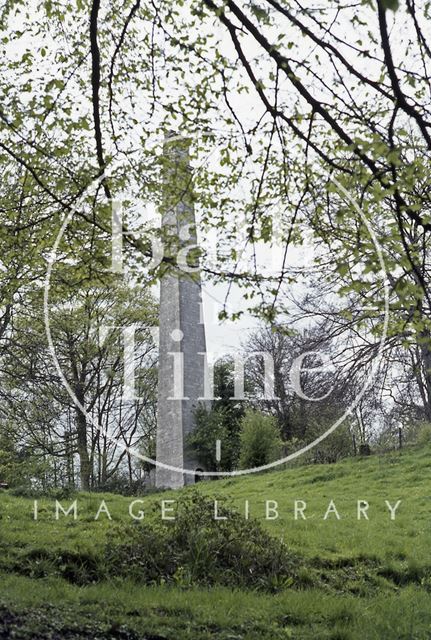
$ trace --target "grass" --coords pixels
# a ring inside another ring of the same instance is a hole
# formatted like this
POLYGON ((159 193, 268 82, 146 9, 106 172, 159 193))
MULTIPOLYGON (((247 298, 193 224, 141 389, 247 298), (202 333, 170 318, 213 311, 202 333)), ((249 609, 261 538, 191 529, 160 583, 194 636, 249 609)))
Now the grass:
MULTIPOLYGON (((33 499, 14 497, 8 492, 0 493, 0 621, 0 637, 33 638, 150 638, 186 640, 284 639, 423 639, 431 637, 431 528, 431 449, 427 447, 363 459, 353 459, 333 465, 299 466, 277 472, 199 484, 197 490, 223 503, 233 502, 242 513, 247 499, 251 518, 256 517, 273 536, 282 537, 301 561, 296 584, 275 594, 222 588, 202 589, 161 585, 146 587, 118 578, 90 583, 87 576, 80 584, 78 564, 88 558, 98 558, 108 537, 121 538, 121 524, 131 522, 128 510, 131 499, 113 495, 83 494, 78 496, 78 519, 74 521, 71 515, 55 520, 55 500, 41 499, 38 503, 38 521, 32 520, 33 499), (279 518, 265 520, 265 500, 278 502, 279 518), (294 500, 305 500, 307 520, 294 519, 294 500), (357 499, 369 502, 368 519, 357 520, 357 499), (103 498, 113 519, 101 513, 98 521, 93 520, 103 498), (395 520, 391 520, 386 500, 393 505, 401 499, 395 520), (332 513, 324 520, 330 500, 334 501, 340 520, 332 513), (69 564, 76 563, 71 574, 69 564)), ((176 500, 171 506, 181 508, 181 497, 191 490, 148 495, 135 509, 144 508, 146 518, 160 518, 161 500, 176 500)), ((61 500, 66 508, 74 499, 61 500)))

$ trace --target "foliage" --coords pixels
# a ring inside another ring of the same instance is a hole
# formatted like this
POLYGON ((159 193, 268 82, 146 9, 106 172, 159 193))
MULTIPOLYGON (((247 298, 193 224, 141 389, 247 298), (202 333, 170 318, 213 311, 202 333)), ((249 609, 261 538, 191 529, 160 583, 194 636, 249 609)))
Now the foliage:
MULTIPOLYGON (((431 442, 431 424, 427 422, 417 420, 413 420, 402 427, 402 444, 407 445, 417 444, 420 446, 425 447, 431 442)), ((398 429, 395 435, 393 436, 398 444, 398 429)))
MULTIPOLYGON (((353 440, 348 425, 343 424, 338 427, 321 442, 317 445, 306 455, 306 459, 314 463, 334 463, 342 459, 353 455, 353 440)), ((325 425, 320 424, 319 429, 314 432, 316 439, 321 433, 325 431, 325 425)), ((311 429, 308 437, 313 438, 313 433, 311 429)), ((328 428, 332 425, 327 425, 328 428)))
POLYGON ((52 487, 46 488, 22 485, 18 485, 9 489, 9 493, 14 496, 27 498, 38 499, 42 498, 56 500, 64 500, 72 498, 75 494, 75 490, 70 487, 52 487))
MULTIPOLYGON (((134 289, 113 278, 101 281, 95 277, 77 292, 63 271, 62 286, 52 286, 52 300, 49 319, 52 343, 62 374, 74 396, 93 419, 93 423, 76 407, 52 361, 52 355, 46 340, 43 312, 39 292, 30 297, 31 304, 14 325, 14 349, 4 354, 3 383, 8 405, 8 414, 16 438, 25 443, 27 451, 31 451, 53 467, 45 476, 39 471, 34 477, 42 486, 76 484, 74 455, 79 454, 80 487, 86 488, 104 485, 124 470, 118 465, 125 456, 115 443, 120 440, 132 447, 142 439, 151 435, 155 425, 156 354, 151 330, 157 326, 156 306, 148 290, 140 286, 138 298, 134 289), (134 361, 136 376, 134 394, 140 398, 132 405, 127 405, 125 387, 124 343, 121 329, 136 327, 134 361)), ((129 485, 135 479, 128 477, 129 485)))
POLYGON ((241 445, 240 466, 244 469, 259 467, 274 461, 281 457, 282 449, 280 434, 275 418, 257 411, 247 410, 241 422, 241 445))
POLYGON ((213 470, 228 471, 232 470, 232 451, 234 451, 234 443, 231 443, 226 423, 226 417, 223 409, 219 410, 212 410, 201 403, 196 409, 194 415, 195 426, 193 431, 188 435, 186 445, 188 451, 190 451, 190 455, 196 458, 200 466, 207 470, 213 470), (216 458, 216 440, 220 440, 222 444, 220 462, 216 458))
MULTIPOLYGON (((152 460, 156 460, 156 438, 154 433, 150 433, 144 440, 142 448, 142 454, 152 460)), ((141 466, 144 472, 148 474, 154 469, 154 465, 152 463, 145 460, 140 460, 141 466)))
POLYGON ((5 482, 12 488, 22 487, 28 490, 31 486, 33 480, 37 478, 43 478, 46 473, 50 471, 50 465, 47 460, 38 455, 38 452, 31 449, 27 446, 20 445, 12 435, 11 430, 11 423, 7 427, 4 423, 0 427, 0 482, 5 482))
MULTIPOLYGON (((299 304, 303 318, 315 313, 336 319, 334 330, 358 346, 362 377, 383 332, 384 300, 379 249, 384 257, 390 286, 389 364, 393 348, 405 350, 415 361, 408 366, 414 373, 427 418, 431 420, 429 247, 430 203, 428 184, 431 145, 428 65, 429 49, 423 41, 431 5, 408 2, 405 11, 397 10, 397 0, 313 3, 303 11, 278 2, 159 1, 67 2, 26 3, 10 0, 0 10, 4 64, 0 71, 0 117, 1 227, 0 338, 11 363, 22 359, 16 331, 28 324, 27 310, 35 307, 34 290, 42 283, 53 244, 66 215, 73 214, 59 246, 54 301, 64 303, 65 293, 87 287, 94 277, 110 282, 111 230, 111 201, 124 198, 125 221, 125 265, 136 282, 151 282, 172 266, 170 258, 150 270, 151 242, 162 237, 166 250, 170 240, 140 213, 146 204, 158 205, 184 197, 183 172, 170 181, 160 179, 175 173, 163 142, 166 131, 173 130, 192 137, 190 162, 194 167, 192 197, 199 211, 205 258, 211 236, 218 240, 213 262, 203 261, 203 276, 239 289, 250 311, 271 321, 289 318, 293 288, 305 279, 318 280, 318 288, 299 304), (287 256, 311 243, 317 250, 313 270, 281 262, 267 270, 267 257, 275 248, 287 256), (90 186, 107 168, 99 185, 90 186)), ((44 415, 44 399, 27 420, 37 431, 47 455, 54 456, 65 443, 54 434, 64 396, 50 388, 49 415, 44 415)), ((232 448, 231 459, 221 461, 226 470, 236 465, 238 433, 227 408, 208 423, 212 439, 220 431, 232 448)), ((91 485, 87 445, 83 437, 80 447, 83 486, 91 485)), ((104 463, 95 482, 106 486, 104 463)), ((223 314, 238 318, 243 311, 223 309, 223 314)), ((72 477, 71 464, 58 472, 72 477)), ((6 404, 15 404, 8 387, 6 404)), ((20 346, 31 351, 30 340, 20 346)))
MULTIPOLYGON (((0 633, 8 637, 13 633, 24 640, 45 639, 56 637, 76 639, 101 637, 119 640, 162 637, 168 640, 225 640, 240 636, 252 640, 284 640, 288 637, 321 638, 347 637, 351 640, 391 640, 395 637, 427 640, 431 623, 429 506, 426 498, 430 481, 430 450, 429 446, 365 459, 351 459, 331 465, 312 465, 249 477, 199 483, 197 490, 202 495, 219 499, 222 506, 230 495, 238 512, 243 512, 245 496, 250 501, 250 514, 258 519, 270 535, 287 542, 291 558, 301 558, 295 582, 278 593, 218 586, 187 585, 187 580, 161 585, 148 586, 117 576, 94 583, 89 573, 81 585, 83 573, 64 579, 55 558, 64 557, 77 571, 87 555, 98 559, 98 576, 103 574, 105 545, 128 543, 122 536, 130 500, 121 496, 85 494, 79 496, 79 520, 75 523, 69 518, 54 519, 52 500, 39 500, 40 519, 37 524, 30 519, 34 500, 10 496, 9 492, 0 493, 0 599, 1 605, 0 633), (265 521, 262 498, 278 500, 280 516, 277 520, 265 521), (308 521, 293 520, 293 501, 295 497, 307 501, 308 521), (356 504, 358 497, 370 501, 369 520, 357 521, 356 504), (114 521, 93 518, 102 496, 110 508, 114 521), (322 520, 330 496, 335 500, 342 519, 322 520), (395 522, 389 521, 384 499, 402 500, 395 522), (28 575, 21 575, 19 558, 21 554, 28 557, 28 575), (46 576, 37 579, 38 571, 46 576)), ((160 495, 145 497, 146 518, 160 520, 160 495)), ((190 492, 186 490, 162 495, 181 501, 190 492)))
POLYGON ((149 489, 143 479, 134 479, 130 483, 130 475, 124 472, 118 472, 112 475, 104 485, 97 486, 92 490, 98 493, 113 493, 125 496, 136 496, 141 495, 149 489))
POLYGON ((161 524, 156 522, 142 523, 125 528, 121 533, 121 539, 128 542, 108 543, 106 554, 107 575, 130 577, 143 584, 159 584, 167 582, 183 588, 198 584, 207 586, 222 585, 238 588, 252 587, 273 591, 293 584, 299 561, 282 542, 272 537, 254 520, 245 520, 241 514, 225 506, 221 507, 216 515, 224 520, 215 520, 214 501, 195 492, 182 497, 173 521, 161 524))
POLYGON ((240 422, 245 412, 244 401, 234 399, 234 385, 233 362, 227 358, 217 362, 214 368, 214 399, 209 403, 198 405, 195 412, 195 427, 192 433, 188 436, 186 445, 190 448, 191 455, 196 457, 199 463, 207 470, 231 471, 238 465, 240 446, 240 422), (221 441, 221 458, 219 462, 216 458, 216 440, 221 441))
POLYGON ((427 423, 421 425, 418 436, 417 441, 419 445, 425 447, 431 443, 431 424, 427 423))
POLYGON ((399 5, 399 0, 382 0, 382 5, 387 9, 393 10, 394 11, 398 9, 399 5))
POLYGON ((59 576, 73 584, 80 585, 88 584, 99 580, 102 574, 102 570, 100 564, 100 559, 89 553, 81 551, 71 551, 65 550, 60 553, 47 549, 35 547, 26 553, 22 554, 18 559, 14 569, 17 573, 37 579, 44 578, 48 576, 59 576))

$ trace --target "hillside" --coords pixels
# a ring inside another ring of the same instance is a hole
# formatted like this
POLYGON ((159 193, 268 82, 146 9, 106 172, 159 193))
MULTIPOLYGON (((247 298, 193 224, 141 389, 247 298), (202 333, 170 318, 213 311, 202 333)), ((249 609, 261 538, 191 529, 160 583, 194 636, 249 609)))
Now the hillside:
POLYGON ((61 497, 60 502, 65 510, 77 499, 77 519, 60 513, 55 520, 55 497, 37 499, 37 522, 34 518, 34 497, 17 497, 8 492, 0 493, 0 638, 135 638, 189 640, 218 639, 222 640, 306 638, 357 639, 418 639, 431 637, 431 463, 431 448, 345 461, 334 465, 300 466, 272 473, 198 484, 197 492, 217 501, 215 508, 220 515, 225 504, 233 504, 244 517, 248 508, 250 518, 257 518, 271 535, 284 540, 299 564, 292 583, 272 594, 261 590, 232 590, 220 586, 204 589, 178 581, 177 586, 163 585, 144 586, 124 577, 107 580, 88 570, 103 551, 106 541, 124 535, 122 527, 131 523, 129 507, 136 516, 141 508, 145 511, 144 522, 150 518, 161 520, 161 500, 176 500, 165 504, 165 516, 196 489, 153 494, 142 498, 143 502, 130 505, 136 498, 96 494, 61 497), (266 519, 266 500, 270 519, 266 519), (358 520, 358 501, 362 501, 358 520))

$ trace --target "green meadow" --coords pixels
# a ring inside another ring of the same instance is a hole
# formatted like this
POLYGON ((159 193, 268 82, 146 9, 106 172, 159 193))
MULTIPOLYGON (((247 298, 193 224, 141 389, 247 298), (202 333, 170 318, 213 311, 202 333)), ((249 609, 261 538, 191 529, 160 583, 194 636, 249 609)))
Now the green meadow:
POLYGON ((55 497, 37 498, 37 521, 34 517, 35 497, 20 497, 4 491, 0 495, 0 638, 129 638, 178 640, 303 639, 431 639, 431 449, 426 447, 366 458, 357 458, 331 465, 298 466, 264 474, 200 483, 197 487, 133 498, 107 494, 79 494, 58 498, 65 511, 77 499, 77 519, 60 511, 56 520, 55 497), (145 585, 123 575, 105 577, 97 572, 107 540, 121 541, 126 526, 141 526, 129 516, 143 510, 145 522, 156 518, 162 528, 162 500, 167 518, 180 508, 182 499, 196 491, 215 501, 219 518, 225 504, 233 506, 245 518, 257 519, 271 536, 283 539, 297 564, 294 580, 272 592, 256 589, 235 589, 219 586, 205 587, 183 582, 145 585), (362 501, 363 512, 358 514, 358 501, 362 501), (387 503, 394 509, 393 518, 387 503), (88 570, 80 573, 80 565, 88 570))

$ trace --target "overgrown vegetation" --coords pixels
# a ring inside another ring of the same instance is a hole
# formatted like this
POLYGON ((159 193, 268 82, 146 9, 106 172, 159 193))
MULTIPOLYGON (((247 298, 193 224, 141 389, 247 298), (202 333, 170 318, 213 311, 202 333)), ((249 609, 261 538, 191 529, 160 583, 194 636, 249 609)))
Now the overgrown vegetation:
MULTIPOLYGON (((79 494, 77 520, 62 514, 55 520, 55 497, 38 499, 38 521, 32 520, 33 498, 13 496, 10 492, 0 492, 0 600, 3 604, 3 633, 19 632, 18 637, 31 638, 32 625, 40 637, 85 638, 100 636, 110 638, 162 638, 169 640, 247 639, 282 640, 289 636, 301 640, 346 638, 350 640, 428 640, 431 621, 431 580, 429 512, 430 446, 388 454, 347 460, 331 465, 311 465, 241 478, 199 483, 195 488, 144 496, 134 509, 143 509, 145 517, 134 525, 129 515, 130 498, 107 494, 79 494), (177 521, 161 521, 161 500, 175 500, 169 505, 177 515, 177 521), (307 520, 294 520, 294 499, 305 500, 307 520), (277 501, 278 519, 265 520, 265 499, 277 501), (357 520, 357 499, 369 501, 369 520, 357 520), (330 499, 334 500, 341 519, 332 516, 322 520, 330 499), (396 502, 402 500, 393 522, 384 501, 396 502), (218 515, 227 515, 230 521, 211 521, 215 498, 218 502, 218 515), (103 498, 113 520, 103 513, 94 521, 103 498), (249 501, 250 521, 245 520, 245 500, 249 501), (234 574, 244 588, 231 587, 234 574), (274 550, 281 550, 277 561, 271 565, 274 550), (250 568, 257 569, 256 577, 248 575, 250 568)), ((66 509, 76 496, 58 498, 66 509)))
POLYGON ((183 497, 171 517, 176 517, 173 521, 160 523, 155 516, 149 523, 141 523, 122 528, 114 535, 123 542, 111 541, 108 545, 105 558, 107 575, 131 578, 142 584, 157 584, 170 583, 180 587, 223 585, 233 588, 256 588, 273 591, 292 585, 296 580, 300 560, 283 542, 269 534, 255 519, 246 521, 236 510, 223 505, 215 511, 214 500, 194 492, 183 497))
POLYGON ((247 410, 241 424, 241 444, 240 467, 246 469, 260 467, 275 461, 280 458, 282 451, 282 443, 279 430, 274 417, 250 410, 247 410))

